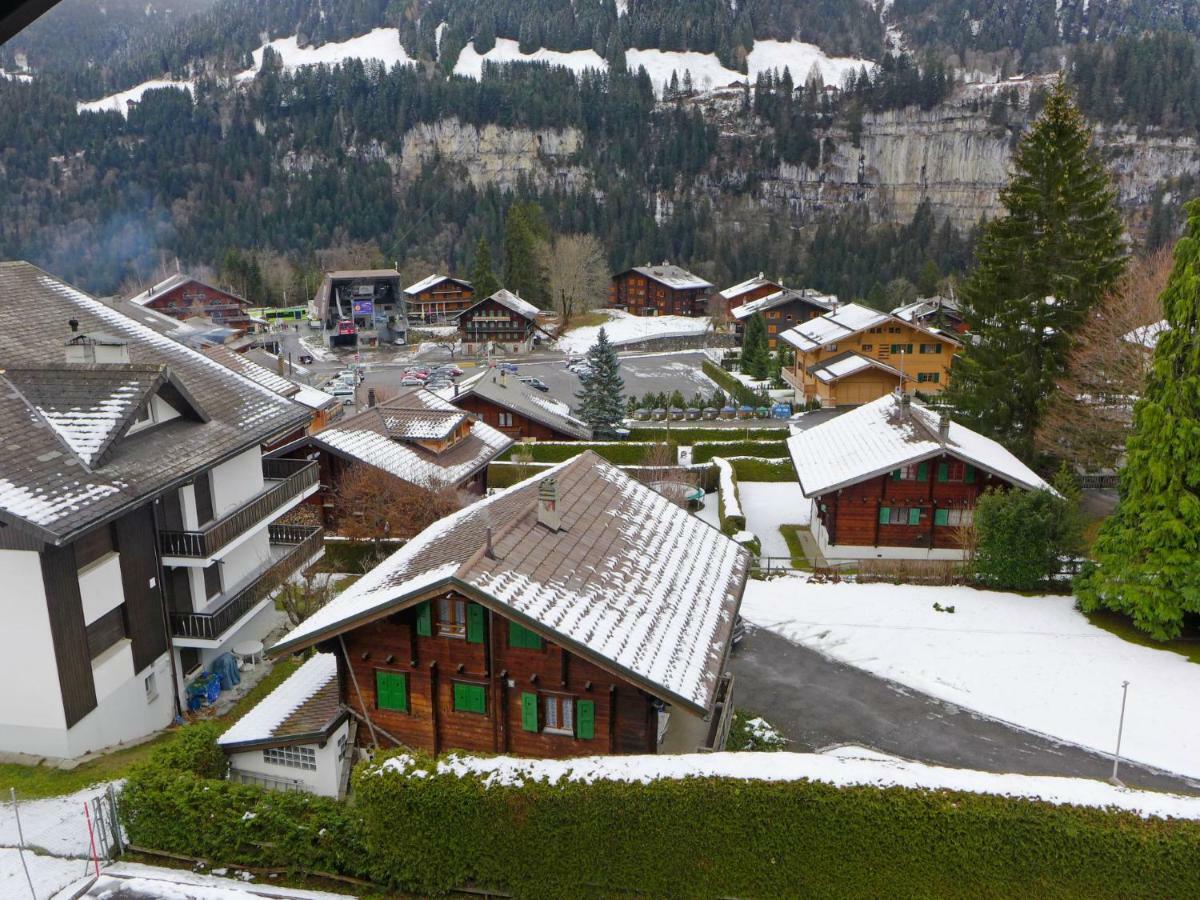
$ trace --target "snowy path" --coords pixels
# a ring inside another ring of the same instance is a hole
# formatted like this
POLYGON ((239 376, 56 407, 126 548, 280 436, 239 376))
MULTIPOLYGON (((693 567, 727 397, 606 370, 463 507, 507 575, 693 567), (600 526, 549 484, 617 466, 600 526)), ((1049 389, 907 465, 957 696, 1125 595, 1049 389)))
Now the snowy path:
POLYGON ((742 507, 747 519, 747 529, 760 538, 763 556, 790 557, 790 552, 786 542, 779 529, 782 524, 808 524, 811 504, 803 495, 798 484, 787 482, 739 482, 738 488, 742 507))
MULTIPOLYGON (((87 857, 90 853, 90 844, 84 810, 85 803, 104 792, 107 786, 103 784, 63 796, 19 802, 20 823, 26 847, 35 847, 60 857, 87 857)), ((0 801, 0 847, 16 847, 18 843, 18 828, 12 804, 6 795, 0 801)))
POLYGON ((1010 724, 1101 752, 1111 752, 1115 740, 1123 679, 1131 681, 1123 742, 1123 757, 1188 776, 1200 776, 1200 720, 1188 714, 1200 693, 1200 667, 1174 653, 1131 644, 1091 625, 1074 607, 1071 597, 1030 597, 965 588, 809 583, 801 576, 748 583, 741 611, 746 620, 841 662, 1010 724), (953 614, 934 611, 933 603, 956 607, 953 614))

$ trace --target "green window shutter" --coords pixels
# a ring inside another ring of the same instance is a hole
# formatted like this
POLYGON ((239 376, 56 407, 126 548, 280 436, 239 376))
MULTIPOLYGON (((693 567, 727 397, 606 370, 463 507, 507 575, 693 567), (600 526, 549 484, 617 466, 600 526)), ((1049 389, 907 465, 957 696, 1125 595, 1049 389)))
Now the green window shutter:
POLYGON ((938 463, 937 474, 937 481, 943 483, 948 481, 948 464, 944 462, 938 463))
POLYGON ((879 524, 889 524, 890 508, 886 507, 880 507, 879 514, 879 524))
POLYGON ((906 351, 905 351, 907 355, 912 355, 913 351, 913 344, 906 344, 906 351))
POLYGON ((509 647, 540 650, 542 646, 542 640, 539 636, 515 622, 509 621, 509 647))
POLYGON ((408 700, 405 674, 376 671, 376 704, 378 709, 408 712, 408 700))
POLYGON ((431 605, 430 601, 426 601, 417 606, 417 614, 416 631, 419 636, 432 636, 432 628, 431 605))
POLYGON ((580 739, 592 739, 594 735, 594 720, 595 716, 594 701, 588 700, 581 700, 576 702, 576 737, 580 739))
POLYGON ((917 481, 924 482, 928 480, 928 470, 927 463, 923 462, 918 465, 918 474, 917 481))
POLYGON ((538 708, 537 695, 534 693, 523 692, 521 695, 521 704, 522 726, 523 730, 530 732, 538 732, 538 708))
POLYGON ((484 610, 482 606, 472 603, 468 603, 466 608, 467 614, 467 619, 466 638, 468 642, 475 643, 482 643, 484 634, 484 610))
POLYGON ((966 465, 964 477, 964 482, 969 484, 975 482, 975 467, 971 465, 966 465))
POLYGON ((935 509, 934 520, 934 524, 937 526, 944 526, 948 524, 948 510, 943 508, 935 509))
POLYGON ((909 516, 908 525, 919 525, 920 517, 920 508, 911 508, 909 511, 909 516))
POLYGON ((454 683, 454 710, 486 714, 486 694, 483 686, 470 684, 454 683))
POLYGON ((899 481, 901 478, 901 469, 896 469, 891 472, 891 477, 893 481, 899 481))

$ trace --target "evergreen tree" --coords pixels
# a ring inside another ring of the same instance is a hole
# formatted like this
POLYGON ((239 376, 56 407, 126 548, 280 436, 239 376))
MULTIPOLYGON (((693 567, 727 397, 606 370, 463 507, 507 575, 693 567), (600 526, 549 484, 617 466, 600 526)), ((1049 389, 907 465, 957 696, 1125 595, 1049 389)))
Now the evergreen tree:
POLYGON ((743 337, 741 361, 741 373, 757 380, 768 378, 769 364, 769 354, 765 324, 761 314, 756 313, 748 320, 743 337))
POLYGON ((1033 454, 1033 433, 1047 397, 1065 367, 1071 336, 1096 300, 1113 285, 1125 265, 1121 223, 1107 175, 1090 143, 1090 131, 1061 80, 1049 94, 1043 112, 1014 154, 1015 174, 1000 195, 1007 214, 987 224, 977 248, 977 264, 962 290, 963 312, 976 338, 955 361, 949 399, 972 427, 997 439, 1026 459, 1033 454))
POLYGON ((471 277, 476 299, 480 299, 490 296, 499 290, 501 286, 493 271, 491 250, 485 238, 481 237, 477 243, 471 277))
POLYGON ((578 401, 577 414, 594 429, 601 432, 611 429, 623 420, 625 405, 623 397, 624 384, 619 372, 619 358, 608 340, 605 329, 601 327, 596 343, 587 351, 586 358, 591 371, 581 377, 581 389, 575 394, 578 401))
POLYGON ((540 208, 530 203, 522 203, 511 206, 505 219, 504 242, 504 267, 503 274, 504 286, 530 302, 542 308, 549 308, 550 300, 547 277, 542 260, 545 243, 549 236, 540 208))
POLYGON ((1103 523, 1093 550, 1098 564, 1076 580, 1077 595, 1085 612, 1103 606, 1131 616, 1135 626, 1162 640, 1179 635, 1185 616, 1200 614, 1200 360, 1200 200, 1187 205, 1188 220, 1185 233, 1175 249, 1175 266, 1162 298, 1167 330, 1159 337, 1144 394, 1134 407, 1133 431, 1127 443, 1127 461, 1120 480, 1120 499, 1116 512, 1103 523))

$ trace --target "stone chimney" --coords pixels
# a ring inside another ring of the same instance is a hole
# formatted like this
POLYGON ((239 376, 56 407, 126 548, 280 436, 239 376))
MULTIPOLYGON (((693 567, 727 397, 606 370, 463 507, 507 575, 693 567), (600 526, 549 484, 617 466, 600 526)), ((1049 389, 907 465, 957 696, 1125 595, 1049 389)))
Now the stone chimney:
POLYGON ((951 421, 948 414, 943 411, 940 415, 938 425, 938 440, 944 446, 948 441, 951 421))
POLYGON ((561 530, 561 518, 557 508, 559 496, 557 481, 553 475, 543 479, 539 486, 537 512, 537 522, 552 532, 557 532, 561 530))
POLYGON ((499 369, 499 383, 500 387, 505 388, 507 387, 506 378, 507 380, 507 370, 503 369, 499 369))
POLYGON ((911 404, 911 396, 901 388, 901 392, 899 396, 900 418, 906 421, 910 418, 911 404))

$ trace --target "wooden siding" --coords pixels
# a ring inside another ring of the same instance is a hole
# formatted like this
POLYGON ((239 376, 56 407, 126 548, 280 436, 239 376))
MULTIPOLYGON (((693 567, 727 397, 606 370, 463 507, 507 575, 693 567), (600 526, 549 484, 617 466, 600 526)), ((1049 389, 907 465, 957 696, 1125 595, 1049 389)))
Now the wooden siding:
POLYGON ((679 290, 671 288, 636 272, 627 272, 614 276, 610 285, 609 306, 626 308, 633 315, 667 315, 702 316, 708 313, 709 288, 698 288, 679 290))
POLYGON ((196 316, 206 316, 211 318, 215 324, 227 326, 236 329, 247 330, 251 325, 248 302, 229 293, 196 281, 187 281, 150 301, 146 306, 163 314, 182 320, 196 316))
MULTIPOLYGON (((655 753, 656 744, 656 714, 651 697, 638 688, 545 639, 540 650, 509 646, 509 620, 483 608, 482 643, 438 635, 438 602, 431 602, 431 636, 417 634, 418 608, 414 607, 344 634, 347 666, 342 674, 343 701, 359 712, 368 714, 373 724, 406 744, 435 753, 450 749, 547 757, 616 753, 655 753), (522 694, 537 694, 539 717, 544 716, 544 698, 552 693, 594 703, 594 729, 592 738, 524 729, 522 715, 522 694), (408 711, 378 709, 376 703, 376 671, 406 675, 408 711), (485 713, 454 710, 454 683, 480 685, 485 691, 485 713)), ((359 728, 360 740, 369 740, 370 728, 359 728)), ((381 736, 383 747, 391 743, 381 736)))
POLYGON ((63 547, 48 546, 41 554, 41 564, 52 637, 67 728, 72 727, 97 706, 97 702, 74 551, 71 545, 63 547))
POLYGON ((117 541, 129 636, 132 642, 132 651, 135 671, 139 672, 151 664, 168 649, 163 609, 163 580, 157 556, 157 540, 152 507, 145 506, 121 518, 116 524, 117 541))
POLYGON ((469 307, 474 301, 474 289, 445 278, 416 295, 408 295, 409 314, 429 320, 453 315, 469 307))
POLYGON ((476 416, 490 426, 515 439, 528 438, 553 441, 570 440, 578 439, 576 435, 558 431, 542 423, 500 406, 487 399, 472 394, 466 396, 453 398, 452 402, 461 409, 476 416), (500 425, 500 414, 507 414, 511 416, 511 425, 500 425))

